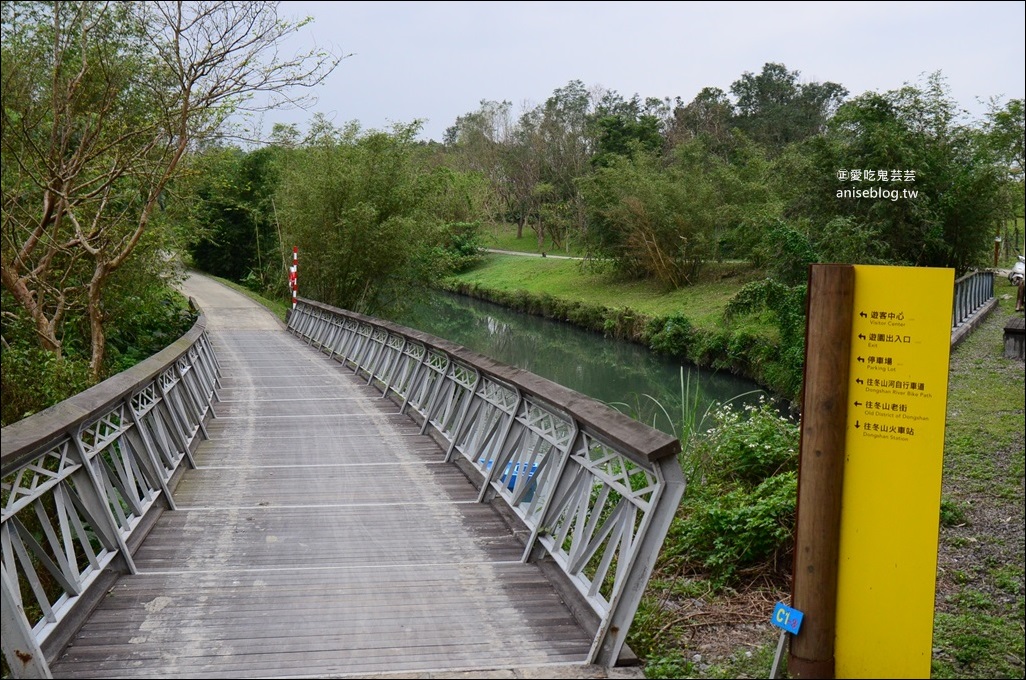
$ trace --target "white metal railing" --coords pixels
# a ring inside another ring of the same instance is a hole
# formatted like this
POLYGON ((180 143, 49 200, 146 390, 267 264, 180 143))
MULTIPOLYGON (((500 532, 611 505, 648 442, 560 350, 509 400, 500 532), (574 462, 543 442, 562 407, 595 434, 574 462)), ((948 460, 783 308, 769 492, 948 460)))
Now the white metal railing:
POLYGON ((981 271, 979 272, 972 272, 961 277, 955 282, 952 317, 952 330, 956 329, 967 321, 990 300, 994 298, 994 271, 981 271))
POLYGON ((136 573, 127 541, 159 499, 169 508, 175 508, 168 484, 184 460, 192 468, 191 447, 198 436, 206 436, 205 425, 218 384, 219 366, 205 332, 205 318, 201 315, 190 332, 151 358, 57 405, 3 429, 0 477, 0 551, 2 580, 3 651, 10 671, 15 677, 50 677, 43 646, 73 612, 89 608, 101 594, 93 587, 101 575, 114 571, 136 573))
POLYGON ((484 477, 478 501, 501 497, 531 531, 523 556, 525 562, 548 554, 599 618, 588 662, 612 665, 616 662, 663 541, 684 490, 685 481, 677 459, 679 442, 594 400, 528 372, 516 369, 427 334, 301 298, 289 319, 288 330, 345 365, 400 404, 400 412, 414 411, 422 421, 422 433, 431 428, 448 443, 446 461, 460 455, 484 477))

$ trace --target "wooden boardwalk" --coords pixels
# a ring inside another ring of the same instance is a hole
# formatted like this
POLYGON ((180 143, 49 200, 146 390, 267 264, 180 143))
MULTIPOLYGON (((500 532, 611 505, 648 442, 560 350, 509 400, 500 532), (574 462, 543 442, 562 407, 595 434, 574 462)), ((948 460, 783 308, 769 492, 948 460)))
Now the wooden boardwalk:
POLYGON ((193 277, 185 286, 209 315, 208 332, 224 373, 209 436, 195 453, 197 468, 186 471, 174 494, 178 510, 164 512, 134 555, 139 575, 121 577, 52 667, 54 677, 282 677, 452 671, 584 663, 591 641, 535 564, 521 564, 522 545, 492 505, 476 503, 477 491, 456 465, 442 463, 444 452, 392 403, 337 364, 284 331, 276 321, 245 298, 213 282, 193 277))

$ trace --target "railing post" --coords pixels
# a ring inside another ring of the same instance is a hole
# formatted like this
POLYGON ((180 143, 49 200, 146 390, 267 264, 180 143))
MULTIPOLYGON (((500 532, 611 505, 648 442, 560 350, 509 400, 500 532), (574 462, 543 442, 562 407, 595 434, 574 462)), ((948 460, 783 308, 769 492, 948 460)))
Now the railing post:
POLYGON ((383 342, 379 343, 374 340, 375 330, 377 329, 372 329, 370 339, 372 345, 378 345, 373 348, 373 352, 368 360, 366 369, 368 374, 367 386, 371 385, 376 377, 379 366, 381 354, 385 350, 388 336, 387 332, 385 332, 385 337, 383 342))
POLYGON ((177 396, 172 394, 175 386, 165 387, 162 380, 163 374, 157 377, 158 388, 161 393, 161 401, 167 410, 173 428, 178 436, 180 444, 183 448, 183 453, 190 467, 195 469, 196 465, 191 452, 191 433, 187 429, 188 422, 185 414, 179 411, 177 396))
POLYGON ((195 365, 188 367, 188 370, 182 368, 180 361, 175 363, 176 372, 179 378, 179 385, 181 385, 185 393, 183 400, 183 406, 187 408, 186 399, 192 404, 192 408, 197 420, 198 426, 198 432, 201 433, 204 439, 210 439, 206 430, 204 419, 205 414, 202 405, 203 401, 194 392, 190 380, 187 376, 194 373, 195 365))
POLYGON ((676 455, 656 462, 656 474, 662 478, 662 482, 654 493, 650 501, 650 508, 642 520, 643 526, 638 529, 642 541, 633 555, 622 587, 615 591, 610 602, 610 611, 601 623, 589 654, 589 662, 607 666, 614 666, 625 642, 627 632, 643 596, 647 582, 656 562, 665 536, 669 529, 684 491, 686 482, 676 455))
POLYGON ((401 344, 396 350, 396 355, 394 360, 389 367, 389 374, 388 379, 383 381, 384 386, 383 391, 382 398, 387 397, 388 392, 391 387, 392 379, 402 359, 407 343, 407 339, 403 336, 399 336, 401 339, 401 344))
MULTIPOLYGON (((441 390, 447 379, 447 374, 451 359, 448 355, 443 355, 446 360, 445 366, 442 371, 437 372, 438 379, 436 384, 424 407, 424 419, 420 433, 424 434, 429 426, 433 412, 437 405, 436 403, 441 390)), ((432 372, 431 367, 426 364, 429 372, 432 372)))
POLYGON ((567 469, 570 460, 582 439, 582 434, 576 420, 570 420, 573 431, 568 447, 558 464, 558 468, 554 472, 554 481, 551 492, 537 512, 539 519, 536 523, 528 540, 520 561, 525 564, 529 561, 543 527, 544 519, 548 516, 551 505, 567 469))
POLYGON ((411 373, 409 384, 407 388, 407 392, 400 407, 399 414, 405 413, 415 389, 417 379, 422 369, 430 371, 426 364, 429 354, 427 347, 425 345, 424 351, 411 373))
POLYGON ((102 460, 96 460, 102 455, 99 451, 90 459, 81 440, 81 430, 72 437, 77 453, 80 458, 85 473, 91 482, 91 495, 82 493, 82 500, 84 504, 93 506, 91 510, 97 519, 104 518, 108 524, 115 542, 130 574, 134 575, 138 573, 137 569, 119 525, 114 516, 105 487, 98 473, 92 466, 95 459, 98 465, 103 465, 102 460))
POLYGON ((469 396, 461 408, 461 412, 459 416, 458 421, 453 429, 453 433, 452 438, 446 452, 444 462, 450 462, 458 440, 465 422, 471 404, 475 398, 478 398, 476 391, 482 380, 482 375, 480 371, 474 368, 476 377, 474 383, 469 389, 469 396))
POLYGON ((2 648, 10 670, 14 677, 29 678, 53 678, 41 648, 27 623, 27 619, 21 599, 9 577, 5 566, 0 562, 0 592, 2 596, 0 607, 0 638, 2 642, 2 648))
POLYGON ((336 317, 332 317, 329 322, 331 327, 330 335, 327 341, 327 345, 329 349, 328 356, 329 359, 333 359, 334 355, 336 352, 336 346, 339 336, 343 331, 342 324, 338 323, 338 319, 336 317))
MULTIPOLYGON (((164 467, 156 453, 148 434, 141 420, 133 407, 130 396, 126 401, 125 406, 129 413, 137 436, 141 443, 146 455, 144 460, 151 469, 159 485, 169 509, 176 511, 177 507, 164 476, 164 467)), ((131 436, 129 431, 125 436, 131 436)))
POLYGON ((514 387, 516 398, 516 402, 508 420, 498 441, 497 452, 494 456, 491 467, 487 469, 484 481, 478 497, 477 502, 481 503, 485 501, 492 482, 496 475, 496 470, 499 466, 498 459, 507 445, 513 427, 516 423, 519 412, 524 400, 522 393, 518 388, 514 387))

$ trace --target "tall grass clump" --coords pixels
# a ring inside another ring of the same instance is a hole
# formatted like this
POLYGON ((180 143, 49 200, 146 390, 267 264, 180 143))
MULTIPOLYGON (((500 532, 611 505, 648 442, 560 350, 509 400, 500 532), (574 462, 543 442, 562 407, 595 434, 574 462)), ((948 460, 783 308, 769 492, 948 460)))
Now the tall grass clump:
POLYGON ((736 395, 725 402, 708 402, 703 409, 699 380, 692 382, 690 372, 686 377, 683 365, 680 369, 679 403, 666 404, 652 395, 642 393, 633 403, 615 402, 609 404, 624 413, 644 422, 657 429, 669 430, 681 443, 679 459, 688 484, 703 477, 705 473, 706 461, 704 451, 698 444, 706 432, 706 427, 715 417, 717 410, 735 402, 762 392, 755 390, 736 395), (649 418, 643 418, 641 414, 652 411, 653 415, 649 418), (646 405, 654 409, 645 409, 646 405))

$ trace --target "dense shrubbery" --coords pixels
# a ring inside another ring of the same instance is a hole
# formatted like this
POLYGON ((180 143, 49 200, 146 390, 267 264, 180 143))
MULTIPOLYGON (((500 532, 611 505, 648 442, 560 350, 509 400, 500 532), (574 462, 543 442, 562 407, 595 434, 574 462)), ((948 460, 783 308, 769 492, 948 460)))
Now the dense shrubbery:
POLYGON ((481 261, 482 241, 479 222, 455 222, 444 225, 439 234, 437 243, 434 247, 433 257, 437 260, 439 269, 446 273, 458 273, 468 270, 481 261))
POLYGON ((702 471, 699 478, 692 478, 664 551, 664 559, 682 565, 688 571, 707 572, 717 585, 733 585, 741 573, 750 568, 767 568, 778 571, 788 567, 793 527, 797 478, 798 426, 781 416, 774 402, 765 400, 757 405, 747 406, 740 412, 728 404, 714 413, 716 425, 706 433, 698 433, 687 454, 698 461, 688 466, 702 471))
POLYGON ((0 390, 2 406, 2 425, 6 426, 55 404, 87 388, 92 384, 89 373, 88 360, 83 361, 80 357, 59 357, 55 354, 34 346, 21 346, 4 348, 0 362, 3 378, 0 382, 0 390))
MULTIPOLYGON (((2 422, 4 426, 45 409, 97 383, 90 374, 87 324, 81 315, 72 317, 66 326, 64 348, 60 355, 40 348, 32 342, 32 328, 26 320, 12 315, 4 322, 4 346, 0 360, 2 367, 0 390, 2 394, 2 422)), ((186 332, 195 321, 195 314, 189 310, 185 299, 158 278, 144 285, 145 276, 134 276, 125 269, 110 287, 108 297, 108 353, 101 379, 126 369, 161 350, 186 332)))

